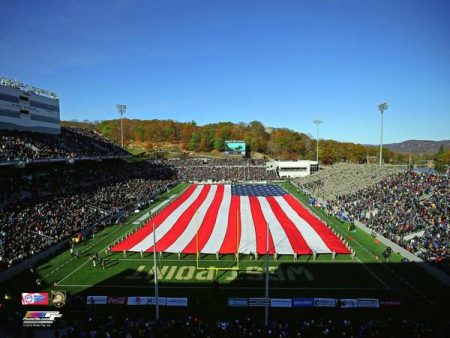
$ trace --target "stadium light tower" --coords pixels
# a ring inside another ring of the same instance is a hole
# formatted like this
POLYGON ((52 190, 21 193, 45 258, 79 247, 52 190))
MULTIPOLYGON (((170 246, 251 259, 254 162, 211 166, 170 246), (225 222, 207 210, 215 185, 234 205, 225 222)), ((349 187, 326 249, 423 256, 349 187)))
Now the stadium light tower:
POLYGON ((117 104, 116 107, 118 111, 118 112, 121 116, 121 144, 122 148, 124 147, 123 134, 123 114, 125 114, 127 106, 122 104, 117 104))
POLYGON ((377 106, 381 113, 381 129, 380 146, 379 165, 381 168, 382 164, 382 155, 383 137, 383 114, 386 109, 388 109, 388 105, 387 103, 383 103, 377 106))
MULTIPOLYGON (((159 292, 158 281, 157 266, 156 253, 157 255, 156 248, 156 243, 155 225, 153 221, 153 264, 154 280, 155 300, 155 315, 157 322, 159 319, 159 292)), ((150 213, 149 216, 150 218, 150 213)))
POLYGON ((316 151, 316 157, 317 165, 319 165, 319 126, 323 121, 319 118, 315 120, 314 121, 315 125, 316 123, 317 129, 317 134, 316 151))
POLYGON ((269 323, 269 224, 270 223, 266 222, 266 264, 265 285, 265 326, 268 327, 269 323))

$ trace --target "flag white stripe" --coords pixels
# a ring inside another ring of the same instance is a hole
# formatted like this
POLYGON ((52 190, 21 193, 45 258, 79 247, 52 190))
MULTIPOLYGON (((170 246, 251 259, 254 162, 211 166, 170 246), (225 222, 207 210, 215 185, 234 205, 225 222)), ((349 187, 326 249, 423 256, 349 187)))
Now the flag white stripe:
POLYGON ((275 252, 279 254, 294 254, 294 251, 290 243, 287 235, 275 215, 266 197, 258 197, 261 207, 262 212, 266 221, 269 225, 270 233, 271 233, 275 248, 275 252))
MULTIPOLYGON (((179 218, 189 207, 198 197, 205 186, 203 185, 198 185, 189 197, 177 208, 165 219, 155 231, 156 242, 158 242, 161 238, 165 236, 168 231, 170 231, 173 226, 178 220, 179 218)), ((130 251, 145 251, 150 248, 154 245, 153 236, 151 232, 147 237, 130 249, 130 251)))
POLYGON ((201 225, 208 210, 216 194, 217 189, 217 185, 212 185, 205 199, 189 222, 186 228, 182 234, 176 239, 174 243, 167 248, 166 252, 170 252, 175 253, 183 251, 186 246, 190 243, 195 236, 197 230, 201 225))
POLYGON ((314 251, 318 253, 331 253, 331 250, 327 246, 320 236, 304 219, 300 217, 297 213, 287 202, 282 196, 274 196, 275 199, 282 209, 286 215, 295 225, 302 235, 308 246, 314 251))
POLYGON ((218 211, 216 222, 213 229, 211 234, 207 242, 201 251, 203 253, 215 253, 219 251, 225 238, 226 233, 228 225, 229 210, 231 203, 231 185, 225 185, 224 189, 224 193, 222 201, 218 211))
POLYGON ((247 253, 256 252, 256 236, 255 227, 252 216, 249 198, 248 196, 241 196, 240 199, 241 224, 241 237, 239 247, 239 253, 247 253))

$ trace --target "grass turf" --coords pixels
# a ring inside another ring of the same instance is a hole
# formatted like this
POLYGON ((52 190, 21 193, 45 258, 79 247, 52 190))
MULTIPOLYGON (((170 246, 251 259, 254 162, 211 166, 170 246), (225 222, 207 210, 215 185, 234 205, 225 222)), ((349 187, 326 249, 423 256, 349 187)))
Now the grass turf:
MULTIPOLYGON (((386 247, 360 229, 349 231, 348 225, 318 209, 308 205, 308 198, 296 189, 291 183, 286 182, 281 184, 284 189, 297 198, 345 239, 356 253, 356 259, 352 259, 350 255, 337 255, 336 260, 332 260, 330 255, 319 255, 315 261, 311 256, 301 256, 296 260, 291 256, 270 257, 269 262, 271 297, 334 297, 338 298, 355 297, 373 297, 398 299, 407 304, 418 304, 425 307, 448 306, 442 295, 448 295, 448 289, 430 276, 415 264, 400 264, 401 256, 395 253, 391 256, 389 264, 381 262, 382 252, 386 247)), ((131 216, 123 225, 112 225, 97 233, 94 238, 89 239, 77 246, 81 256, 77 259, 71 256, 68 249, 37 267, 36 272, 43 284, 39 289, 33 282, 37 278, 26 271, 1 286, 14 296, 24 292, 34 291, 67 290, 70 294, 89 295, 112 295, 137 296, 154 295, 153 254, 127 253, 126 257, 121 253, 104 254, 104 249, 134 229, 143 224, 134 224, 148 211, 171 196, 181 194, 189 184, 182 183, 165 194, 149 208, 131 216), (95 268, 89 259, 95 252, 106 259, 105 270, 98 264, 95 268)), ((158 258, 158 273, 161 296, 188 296, 200 310, 208 303, 208 309, 220 316, 226 314, 226 297, 264 297, 264 274, 267 258, 263 256, 255 260, 246 255, 240 255, 238 271, 219 271, 204 269, 208 267, 233 268, 238 264, 233 256, 222 256, 218 261, 214 255, 202 255, 198 263, 202 269, 197 269, 196 255, 182 255, 179 259, 177 254, 165 254, 158 258)))

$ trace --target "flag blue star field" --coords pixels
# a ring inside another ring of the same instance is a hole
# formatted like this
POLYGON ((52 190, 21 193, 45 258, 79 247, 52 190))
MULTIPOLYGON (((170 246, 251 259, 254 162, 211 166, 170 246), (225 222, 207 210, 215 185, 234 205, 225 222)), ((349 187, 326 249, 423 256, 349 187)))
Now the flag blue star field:
POLYGON ((273 196, 282 196, 287 193, 279 186, 272 184, 235 184, 237 185, 232 185, 231 190, 232 195, 243 196, 262 196, 266 197, 273 196))
POLYGON ((194 184, 153 218, 146 225, 114 247, 112 251, 153 251, 153 246, 159 252, 194 254, 198 252, 208 254, 219 253, 223 254, 242 253, 251 253, 266 254, 268 240, 269 244, 269 252, 280 254, 342 253, 350 253, 349 249, 342 242, 326 225, 308 211, 300 202, 277 185, 271 184, 260 184, 212 185, 194 184), (153 227, 156 231, 153 237, 153 227))

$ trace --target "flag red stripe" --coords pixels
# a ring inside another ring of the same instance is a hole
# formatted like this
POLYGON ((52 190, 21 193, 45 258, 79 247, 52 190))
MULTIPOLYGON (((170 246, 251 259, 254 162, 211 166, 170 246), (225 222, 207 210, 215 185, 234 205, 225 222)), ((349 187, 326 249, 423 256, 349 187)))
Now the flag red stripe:
POLYGON ((270 205, 274 214, 279 222, 283 228, 294 251, 299 254, 311 254, 312 252, 302 235, 298 229, 295 225, 286 215, 283 210, 274 198, 273 196, 267 197, 268 202, 270 205))
MULTIPOLYGON (((204 185, 199 195, 195 200, 185 211, 179 218, 172 227, 156 244, 156 252, 164 251, 171 246, 184 231, 188 225, 191 220, 195 217, 195 213, 206 198, 210 189, 211 189, 211 185, 204 185)), ((153 252, 153 246, 146 250, 148 252, 153 252)))
MULTIPOLYGON (((261 206, 257 197, 255 196, 249 196, 249 200, 251 208, 252 216, 255 228, 256 242, 256 249, 258 254, 267 254, 267 226, 268 226, 262 211, 261 206)), ((275 252, 275 248, 272 236, 269 229, 269 253, 272 254, 275 252)))
POLYGON ((241 226, 240 213, 240 196, 232 196, 230 206, 228 218, 228 224, 226 233, 221 247, 218 253, 225 254, 229 254, 236 253, 240 242, 240 230, 241 226), (239 235, 237 231, 238 226, 239 228, 239 235))
POLYGON ((182 253, 197 253, 197 247, 196 238, 198 238, 198 252, 200 252, 206 244, 214 228, 216 221, 219 209, 224 195, 224 185, 218 185, 215 195, 211 204, 204 217, 203 221, 199 227, 198 231, 198 235, 194 237, 190 243, 183 249, 182 253))
POLYGON ((350 251, 336 235, 332 233, 330 229, 301 205, 301 203, 292 196, 286 193, 283 197, 289 204, 298 214, 301 217, 316 231, 325 243, 330 250, 337 253, 346 254, 350 253, 350 251))
POLYGON ((191 196, 195 189, 197 185, 190 185, 186 191, 171 203, 162 209, 162 211, 158 214, 135 233, 122 242, 118 244, 111 249, 113 251, 118 251, 129 250, 151 234, 153 229, 153 224, 155 225, 155 229, 176 209, 185 201, 191 196))

